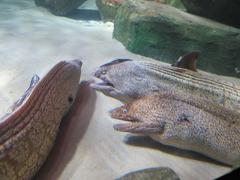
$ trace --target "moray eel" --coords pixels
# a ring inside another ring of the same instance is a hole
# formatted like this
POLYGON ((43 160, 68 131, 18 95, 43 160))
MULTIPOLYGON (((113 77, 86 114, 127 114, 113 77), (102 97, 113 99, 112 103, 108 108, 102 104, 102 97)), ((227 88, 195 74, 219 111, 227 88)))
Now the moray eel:
POLYGON ((62 117, 66 114, 73 103, 78 90, 81 71, 82 62, 78 60, 68 61, 69 62, 62 61, 57 64, 40 80, 38 76, 35 75, 32 79, 29 87, 23 95, 16 101, 12 107, 12 112, 5 115, 0 121, 0 180, 10 180, 31 179, 41 166, 47 157, 54 143, 62 117))
POLYGON ((119 131, 143 134, 149 136, 160 143, 187 150, 191 150, 202 154, 229 165, 233 165, 240 161, 240 113, 225 108, 215 103, 194 97, 191 95, 187 96, 183 96, 180 94, 176 94, 157 92, 153 92, 139 99, 133 101, 111 111, 110 113, 112 118, 128 121, 128 123, 116 124, 113 128, 119 131))
POLYGON ((196 60, 198 56, 198 52, 192 52, 180 57, 175 64, 171 66, 162 64, 156 61, 145 61, 126 59, 116 59, 97 68, 93 74, 96 80, 96 81, 91 84, 91 87, 104 94, 124 102, 129 102, 144 96, 153 91, 168 92, 186 94, 194 94, 195 97, 206 99, 214 103, 220 104, 224 107, 234 110, 240 111, 240 87, 237 85, 212 76, 197 72, 196 65, 196 60))
POLYGON ((161 143, 172 146, 201 153, 214 159, 229 165, 233 165, 240 160, 240 89, 238 85, 223 80, 203 73, 199 73, 196 68, 196 62, 199 52, 192 52, 182 56, 171 66, 162 64, 156 61, 141 61, 129 59, 116 59, 97 68, 93 75, 96 81, 91 84, 91 87, 104 94, 127 104, 112 111, 110 115, 114 118, 131 122, 126 124, 115 125, 114 128, 119 131, 144 134, 149 136, 161 143))

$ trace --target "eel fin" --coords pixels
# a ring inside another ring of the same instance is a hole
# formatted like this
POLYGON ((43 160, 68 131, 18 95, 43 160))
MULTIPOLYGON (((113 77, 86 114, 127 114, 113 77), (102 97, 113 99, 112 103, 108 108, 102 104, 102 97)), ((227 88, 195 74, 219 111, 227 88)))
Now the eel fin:
POLYGON ((128 61, 132 61, 132 59, 116 59, 112 61, 102 65, 99 67, 103 67, 117 64, 122 63, 128 61))
POLYGON ((20 106, 21 106, 24 101, 30 94, 33 88, 36 86, 40 79, 38 75, 35 74, 32 78, 30 82, 30 85, 29 86, 22 96, 11 106, 11 110, 12 112, 20 106))
POLYGON ((175 62, 177 63, 172 64, 172 66, 186 69, 193 71, 197 72, 195 71, 197 71, 196 66, 196 61, 199 55, 199 52, 197 51, 193 51, 195 52, 191 52, 179 57, 177 61, 175 62))

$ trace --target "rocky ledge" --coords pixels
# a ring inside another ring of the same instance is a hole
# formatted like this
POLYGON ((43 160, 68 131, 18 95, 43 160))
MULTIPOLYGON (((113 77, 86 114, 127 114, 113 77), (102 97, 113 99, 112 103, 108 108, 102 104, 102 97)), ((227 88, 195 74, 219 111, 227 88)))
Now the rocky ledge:
MULTIPOLYGON (((115 16, 119 7, 122 5, 125 0, 96 0, 96 3, 103 20, 106 21, 114 21, 115 16)), ((176 7, 180 9, 185 10, 185 8, 181 1, 179 0, 145 0, 148 1, 153 1, 159 3, 168 4, 172 6, 176 7)))
POLYGON ((78 8, 81 4, 82 4, 87 0, 34 0, 36 5, 39 6, 45 7, 47 9, 52 13, 56 15, 58 15, 62 16, 66 15, 70 13, 74 10, 78 8))
POLYGON ((149 1, 137 0, 126 0, 119 8, 115 17, 113 37, 120 41, 125 45, 127 49, 133 52, 156 59, 170 63, 173 63, 180 56, 191 51, 200 51, 200 56, 198 62, 198 68, 214 73, 235 76, 240 76, 240 62, 238 58, 240 55, 240 30, 236 28, 221 24, 211 20, 186 13, 173 7, 159 3, 149 1))

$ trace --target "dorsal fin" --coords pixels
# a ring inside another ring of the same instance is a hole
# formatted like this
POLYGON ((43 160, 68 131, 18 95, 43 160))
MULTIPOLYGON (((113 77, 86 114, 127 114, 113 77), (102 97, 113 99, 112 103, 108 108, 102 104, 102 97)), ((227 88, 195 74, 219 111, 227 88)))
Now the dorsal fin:
POLYGON ((19 107, 20 106, 21 106, 24 101, 30 94, 33 88, 36 86, 40 79, 38 75, 35 74, 32 78, 30 84, 28 88, 20 98, 12 105, 11 110, 13 111, 19 107))
POLYGON ((186 69, 193 71, 197 71, 196 66, 196 61, 199 55, 199 52, 195 51, 196 52, 191 52, 187 54, 183 55, 185 56, 180 56, 176 62, 177 63, 172 64, 172 66, 177 67, 178 67, 186 69))
POLYGON ((108 66, 112 65, 117 64, 128 61, 132 61, 132 59, 116 59, 110 62, 100 66, 101 67, 108 66))

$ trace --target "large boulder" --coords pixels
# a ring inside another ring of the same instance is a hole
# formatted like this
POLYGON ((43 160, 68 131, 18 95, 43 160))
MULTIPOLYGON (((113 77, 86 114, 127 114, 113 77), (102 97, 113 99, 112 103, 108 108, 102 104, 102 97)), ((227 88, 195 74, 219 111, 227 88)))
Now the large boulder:
POLYGON ((129 51, 170 63, 174 63, 178 57, 192 51, 200 51, 200 56, 198 62, 198 68, 215 73, 234 76, 239 76, 240 68, 240 50, 240 30, 229 26, 225 25, 200 17, 186 13, 170 6, 147 1, 135 0, 126 0, 119 9, 115 18, 113 37, 122 42, 129 51))
POLYGON ((226 24, 234 26, 239 28, 240 26, 240 4, 239 0, 182 0, 182 1, 188 12, 198 15, 210 18, 226 24))
POLYGON ((78 8, 81 4, 82 4, 87 0, 34 0, 36 5, 39 6, 45 7, 46 8, 52 13, 56 15, 58 15, 62 16, 66 15, 70 13, 74 10, 78 8))
MULTIPOLYGON (((125 0, 96 0, 96 3, 102 18, 105 21, 114 21, 114 19, 118 9, 125 0)), ((185 8, 180 0, 145 0, 148 1, 155 1, 153 2, 168 4, 172 6, 176 7, 180 9, 185 10, 185 8)))

